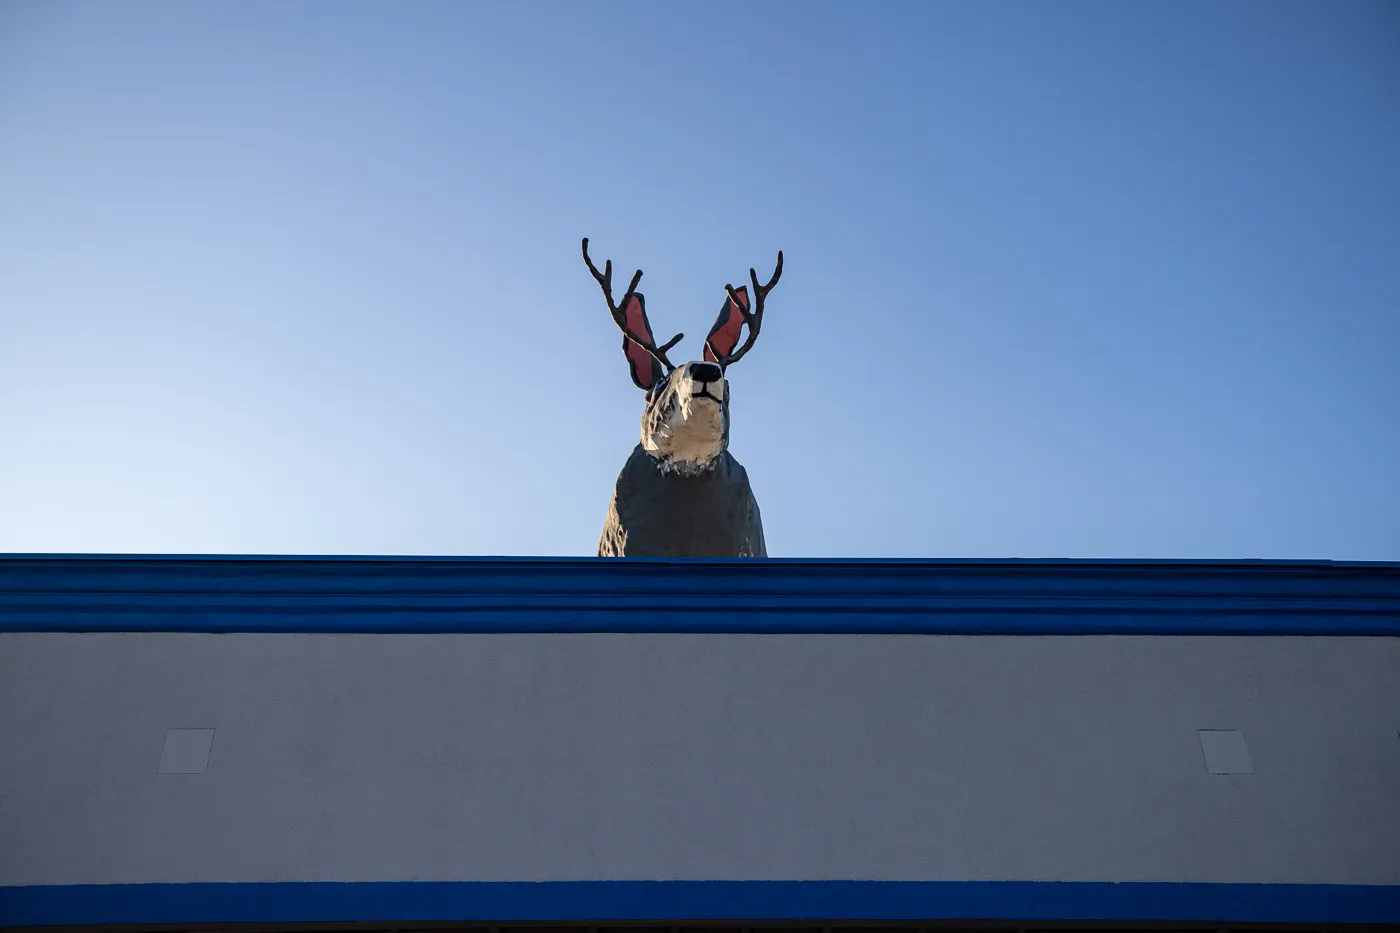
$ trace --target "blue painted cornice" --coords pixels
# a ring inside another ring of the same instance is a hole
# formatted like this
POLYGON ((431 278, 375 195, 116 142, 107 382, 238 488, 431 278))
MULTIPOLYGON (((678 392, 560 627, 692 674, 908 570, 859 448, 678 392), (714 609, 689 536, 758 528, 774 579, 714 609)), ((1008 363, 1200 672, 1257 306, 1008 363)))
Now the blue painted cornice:
POLYGON ((303 557, 56 555, 0 555, 0 631, 408 633, 475 632, 852 633, 1076 635, 1400 635, 1400 563, 1011 560, 723 560, 691 559, 303 557))

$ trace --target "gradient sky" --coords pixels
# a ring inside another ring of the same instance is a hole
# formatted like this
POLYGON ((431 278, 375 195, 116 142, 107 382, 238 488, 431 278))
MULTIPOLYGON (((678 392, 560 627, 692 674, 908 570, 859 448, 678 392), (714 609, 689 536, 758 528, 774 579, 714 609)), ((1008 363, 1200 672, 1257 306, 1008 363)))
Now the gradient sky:
POLYGON ((1390 2, 544 3, 84 2, 10 0, 0 5, 0 552, 592 555, 615 477, 636 440, 642 400, 628 378, 618 334, 578 253, 582 235, 625 276, 639 266, 655 329, 689 336, 672 357, 695 358, 729 283, 788 259, 757 346, 732 372, 734 452, 752 476, 772 556, 1400 559, 1400 8, 1390 2))

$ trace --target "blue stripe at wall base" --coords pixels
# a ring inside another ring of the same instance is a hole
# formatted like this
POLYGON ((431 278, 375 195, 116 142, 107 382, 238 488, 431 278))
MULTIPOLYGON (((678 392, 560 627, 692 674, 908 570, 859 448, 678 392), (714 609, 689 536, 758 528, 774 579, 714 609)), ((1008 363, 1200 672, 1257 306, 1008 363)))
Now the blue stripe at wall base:
POLYGON ((404 922, 527 923, 583 921, 810 920, 875 921, 995 920, 1000 921, 1139 921, 1319 924, 1400 924, 1400 885, 1361 886, 1349 885, 1045 882, 707 881, 604 881, 596 882, 373 882, 213 883, 0 887, 0 926, 320 922, 404 922))

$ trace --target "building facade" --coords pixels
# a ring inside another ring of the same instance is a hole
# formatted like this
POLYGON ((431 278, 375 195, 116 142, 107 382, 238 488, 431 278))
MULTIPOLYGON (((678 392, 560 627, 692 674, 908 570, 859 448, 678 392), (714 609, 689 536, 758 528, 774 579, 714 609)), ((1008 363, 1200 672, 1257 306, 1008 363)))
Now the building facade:
POLYGON ((0 557, 0 925, 15 927, 497 927, 536 926, 1003 928, 1341 926, 1400 924, 1400 565, 1266 562, 525 560, 93 557, 0 557))

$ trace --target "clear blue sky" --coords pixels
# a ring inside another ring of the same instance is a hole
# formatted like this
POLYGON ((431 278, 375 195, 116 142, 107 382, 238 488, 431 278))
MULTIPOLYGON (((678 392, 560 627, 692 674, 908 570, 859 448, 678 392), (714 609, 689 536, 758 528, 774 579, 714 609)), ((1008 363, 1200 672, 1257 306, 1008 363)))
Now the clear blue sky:
POLYGON ((1400 7, 1390 2, 493 3, 9 2, 0 5, 0 551, 591 555, 616 474, 636 440, 641 398, 628 379, 618 334, 577 251, 582 235, 626 274, 640 265, 656 330, 688 333, 681 356, 694 359, 729 283, 788 258, 756 348, 732 370, 733 452, 750 470, 773 556, 1083 557, 1400 559, 1400 7))

